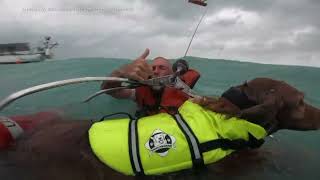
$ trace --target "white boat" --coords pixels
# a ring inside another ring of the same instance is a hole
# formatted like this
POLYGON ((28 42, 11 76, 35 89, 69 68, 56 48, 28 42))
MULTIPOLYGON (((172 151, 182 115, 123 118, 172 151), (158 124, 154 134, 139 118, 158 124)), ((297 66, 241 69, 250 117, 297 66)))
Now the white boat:
POLYGON ((0 44, 0 64, 18 64, 25 63, 40 62, 53 57, 53 52, 52 54, 51 49, 57 46, 59 44, 57 42, 53 43, 51 43, 51 37, 47 36, 43 42, 42 45, 31 49, 29 43, 14 43, 0 44))

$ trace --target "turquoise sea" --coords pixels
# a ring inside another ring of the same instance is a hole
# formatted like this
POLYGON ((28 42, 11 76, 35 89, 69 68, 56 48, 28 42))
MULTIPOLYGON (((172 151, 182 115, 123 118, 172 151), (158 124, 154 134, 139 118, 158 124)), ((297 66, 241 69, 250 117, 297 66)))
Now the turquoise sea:
MULTIPOLYGON (((218 96, 229 87, 257 77, 269 77, 285 81, 294 86, 305 93, 306 101, 320 108, 320 68, 292 66, 269 65, 252 63, 200 58, 192 57, 186 57, 191 67, 201 72, 201 77, 194 90, 200 94, 218 96)), ((300 132, 296 131, 283 130, 274 134, 274 138, 267 138, 266 142, 260 150, 263 152, 263 162, 259 163, 259 167, 254 167, 246 172, 235 175, 230 179, 320 179, 319 165, 320 155, 320 132, 316 131, 300 132)), ((49 90, 30 95, 16 101, 0 112, 0 115, 8 116, 18 114, 32 113, 52 109, 56 109, 64 111, 67 116, 88 119, 97 119, 106 114, 120 111, 133 113, 136 105, 128 100, 118 100, 103 94, 88 103, 81 103, 84 99, 93 93, 99 90, 100 82, 94 82, 82 84, 72 85, 49 90)), ((94 76, 105 76, 120 65, 128 63, 131 60, 125 59, 99 58, 77 58, 36 63, 13 65, 0 65, 0 99, 4 98, 12 93, 22 89, 41 84, 64 79, 94 76)), ((217 175, 215 178, 210 173, 210 177, 188 174, 184 174, 180 179, 225 179, 226 177, 217 175)), ((5 167, 0 165, 0 176, 5 167)))

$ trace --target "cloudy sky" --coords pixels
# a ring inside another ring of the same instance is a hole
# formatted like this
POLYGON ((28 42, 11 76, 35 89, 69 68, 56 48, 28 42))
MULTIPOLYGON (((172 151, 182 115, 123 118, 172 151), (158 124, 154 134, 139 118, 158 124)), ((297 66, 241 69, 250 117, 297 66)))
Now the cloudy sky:
MULTIPOLYGON (((183 56, 194 30, 201 16, 205 12, 206 8, 189 3, 185 0, 94 0, 49 0, 30 0, 26 1, 10 0, 0 0, 0 43, 21 42, 29 42, 36 44, 42 36, 51 35, 61 46, 55 50, 56 58, 84 57, 102 57, 135 58, 147 47, 151 49, 150 58, 161 56, 172 58, 177 58, 183 56)), ((187 55, 209 58, 218 58, 276 64, 294 64, 320 67, 320 0, 261 0, 257 1, 247 0, 208 0, 207 12, 201 24, 190 49, 187 55)))

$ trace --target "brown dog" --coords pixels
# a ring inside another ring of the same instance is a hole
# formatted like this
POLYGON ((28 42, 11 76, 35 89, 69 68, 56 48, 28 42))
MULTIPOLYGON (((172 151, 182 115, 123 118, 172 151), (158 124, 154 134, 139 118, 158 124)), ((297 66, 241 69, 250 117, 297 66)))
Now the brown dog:
MULTIPOLYGON (((65 121, 58 120, 51 121, 46 124, 42 124, 35 130, 24 137, 9 151, 8 156, 9 160, 13 162, 15 166, 22 168, 31 174, 31 179, 75 179, 79 180, 86 179, 95 180, 110 179, 134 179, 134 177, 123 175, 113 170, 105 165, 96 158, 91 149, 88 140, 88 130, 92 123, 89 121, 65 121)), ((248 117, 250 121, 255 122, 267 128, 272 128, 271 133, 284 128, 290 129, 305 130, 316 129, 320 127, 320 111, 317 109, 303 102, 303 94, 294 88, 283 82, 273 80, 264 78, 259 78, 234 88, 240 94, 233 96, 232 90, 223 94, 223 97, 217 100, 210 98, 195 101, 204 106, 212 110, 229 114, 233 116, 248 117)))
POLYGON ((195 99, 193 101, 213 111, 239 117, 260 125, 268 129, 270 135, 271 134, 280 129, 305 130, 314 130, 320 128, 320 110, 308 104, 304 100, 304 94, 295 88, 284 82, 266 78, 256 78, 241 85, 233 87, 223 93, 221 98, 217 99, 211 98, 195 99))

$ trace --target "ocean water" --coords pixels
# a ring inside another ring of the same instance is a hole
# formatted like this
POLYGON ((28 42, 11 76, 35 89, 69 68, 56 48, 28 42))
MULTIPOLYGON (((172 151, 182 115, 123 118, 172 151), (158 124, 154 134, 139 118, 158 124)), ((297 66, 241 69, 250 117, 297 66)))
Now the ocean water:
MULTIPOLYGON (((218 96, 229 87, 257 77, 269 77, 285 81, 294 86, 305 93, 306 101, 320 108, 320 68, 289 66, 270 65, 212 59, 208 59, 192 57, 186 57, 191 67, 201 72, 201 77, 194 90, 200 94, 218 96)), ((260 167, 256 167, 245 173, 232 178, 237 179, 299 179, 303 178, 310 179, 320 179, 319 165, 320 155, 319 131, 300 132, 296 131, 283 130, 274 134, 274 139, 268 137, 266 142, 261 149, 266 152, 263 158, 267 159, 260 167)), ((0 115, 11 116, 9 115, 32 113, 45 110, 56 109, 64 111, 69 116, 86 119, 98 119, 104 115, 120 111, 134 113, 136 104, 128 100, 118 100, 103 94, 88 103, 81 103, 84 99, 93 93, 99 90, 100 82, 92 82, 83 84, 71 85, 41 92, 24 97, 11 104, 1 111, 0 115)), ((72 59, 49 61, 38 63, 11 65, 0 65, 0 100, 14 92, 33 86, 54 81, 66 79, 93 76, 105 76, 111 73, 113 69, 131 61, 127 59, 95 58, 81 58, 77 59, 72 59)), ((180 178, 185 179, 209 179, 209 177, 185 174, 180 178)), ((217 175, 218 180, 225 178, 217 175)))

